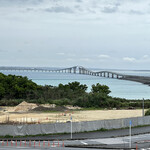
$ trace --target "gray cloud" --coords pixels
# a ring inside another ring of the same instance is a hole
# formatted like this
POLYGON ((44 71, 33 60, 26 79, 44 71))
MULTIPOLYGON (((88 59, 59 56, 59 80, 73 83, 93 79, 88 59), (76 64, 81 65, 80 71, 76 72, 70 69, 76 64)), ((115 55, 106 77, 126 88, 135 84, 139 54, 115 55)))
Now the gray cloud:
POLYGON ((44 11, 49 12, 62 13, 73 13, 73 10, 68 7, 60 6, 55 6, 57 7, 53 7, 44 9, 44 11))
POLYGON ((44 2, 44 0, 0 0, 0 4, 1 6, 5 6, 18 5, 32 5, 30 4, 35 5, 36 5, 40 3, 44 2))
POLYGON ((76 0, 76 2, 80 2, 79 3, 83 1, 81 0, 76 0))
POLYGON ((115 6, 113 7, 104 7, 102 11, 102 12, 107 13, 113 13, 117 12, 118 8, 119 7, 115 6))
POLYGON ((34 8, 26 8, 26 11, 34 11, 34 8))
POLYGON ((129 14, 142 15, 144 15, 144 13, 140 11, 134 10, 130 10, 129 14))

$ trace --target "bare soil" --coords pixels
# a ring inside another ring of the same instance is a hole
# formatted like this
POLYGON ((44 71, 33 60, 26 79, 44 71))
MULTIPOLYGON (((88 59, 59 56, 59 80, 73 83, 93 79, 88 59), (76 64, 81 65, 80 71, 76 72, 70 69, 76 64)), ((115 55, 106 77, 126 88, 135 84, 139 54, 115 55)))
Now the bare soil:
POLYGON ((70 121, 71 115, 74 122, 87 121, 102 120, 113 119, 117 119, 124 118, 137 117, 142 116, 142 111, 141 109, 125 110, 90 110, 86 111, 80 110, 80 108, 76 111, 73 110, 73 107, 57 106, 57 108, 54 104, 52 105, 47 105, 49 104, 39 106, 35 104, 31 103, 23 102, 22 103, 15 107, 1 107, 0 112, 0 123, 20 123, 18 124, 25 123, 46 123, 61 122, 65 122, 70 121))
POLYGON ((142 116, 142 110, 138 109, 139 110, 99 110, 81 111, 75 111, 57 112, 50 112, 46 113, 38 112, 33 112, 15 113, 16 112, 10 113, 1 113, 0 116, 0 122, 3 123, 9 122, 20 123, 40 123, 59 122, 65 122, 70 121, 71 115, 74 122, 87 121, 102 120, 111 119, 115 119, 124 118, 137 117, 142 116))

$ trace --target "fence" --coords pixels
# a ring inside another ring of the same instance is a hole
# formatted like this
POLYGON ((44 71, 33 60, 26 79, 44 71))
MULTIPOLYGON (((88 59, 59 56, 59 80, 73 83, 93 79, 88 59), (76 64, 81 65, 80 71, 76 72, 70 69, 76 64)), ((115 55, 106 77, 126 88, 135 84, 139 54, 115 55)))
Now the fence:
MULTIPOLYGON (((26 114, 19 113, 17 114, 8 114, 10 113, 3 115, 5 114, 1 115, 0 116, 0 124, 29 124, 46 123, 51 123, 62 122, 66 122, 70 120, 71 113, 72 114, 74 113, 69 111, 67 113, 67 111, 64 113, 53 114, 53 113, 46 115, 45 114, 40 116, 36 114, 32 114, 32 115, 26 113, 26 114)), ((74 120, 76 121, 75 118, 74 120)))
MULTIPOLYGON (((38 124, 31 124, 13 125, 0 125, 0 135, 4 136, 6 135, 10 135, 14 136, 21 135, 21 136, 28 135, 47 134, 58 133, 69 133, 70 131, 71 125, 70 127, 70 122, 66 123, 56 123, 38 124)), ((129 121, 132 120, 132 126, 146 125, 150 125, 150 116, 145 116, 143 117, 126 118, 122 119, 104 120, 91 121, 81 122, 73 122, 72 125, 73 128, 72 129, 73 133, 78 132, 90 131, 97 130, 102 128, 109 129, 113 129, 124 128, 129 126, 129 121)))
POLYGON ((49 141, 44 141, 44 140, 42 141, 38 140, 40 141, 31 140, 33 141, 29 140, 21 141, 23 140, 16 141, 18 140, 12 141, 14 140, 8 141, 9 140, 5 141, 7 140, 3 140, 1 141, 0 142, 0 147, 6 147, 4 148, 8 147, 13 149, 17 149, 15 148, 19 149, 27 147, 27 149, 31 148, 32 150, 32 148, 36 149, 37 147, 37 149, 41 148, 43 149, 47 148, 47 149, 51 147, 56 147, 58 150, 58 148, 62 149, 65 145, 64 141, 58 141, 60 140, 55 141, 51 141, 47 140, 49 141))

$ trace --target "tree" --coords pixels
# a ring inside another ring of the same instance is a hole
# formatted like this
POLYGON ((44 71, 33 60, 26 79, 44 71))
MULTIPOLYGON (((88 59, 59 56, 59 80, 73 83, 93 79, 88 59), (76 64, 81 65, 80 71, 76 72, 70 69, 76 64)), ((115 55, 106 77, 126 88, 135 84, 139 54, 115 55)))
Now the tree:
POLYGON ((80 82, 74 81, 76 82, 68 83, 68 85, 72 94, 73 98, 78 98, 76 97, 82 96, 86 93, 87 87, 88 89, 87 85, 83 84, 80 84, 80 82))
POLYGON ((87 85, 83 84, 85 85, 81 84, 79 84, 81 83, 76 81, 68 84, 71 90, 76 91, 80 91, 85 92, 87 89, 87 85))
POLYGON ((93 93, 99 93, 108 95, 111 91, 110 91, 108 86, 99 84, 98 82, 95 86, 93 83, 91 91, 93 93))
POLYGON ((0 74, 0 99, 5 98, 9 100, 10 99, 14 99, 25 98, 25 100, 28 96, 29 98, 29 94, 28 94, 29 92, 31 96, 31 93, 34 93, 37 89, 38 85, 30 80, 29 81, 27 77, 25 77, 12 75, 8 75, 8 76, 1 73, 0 74))
POLYGON ((5 93, 5 89, 2 85, 1 83, 0 86, 0 99, 4 97, 5 93))

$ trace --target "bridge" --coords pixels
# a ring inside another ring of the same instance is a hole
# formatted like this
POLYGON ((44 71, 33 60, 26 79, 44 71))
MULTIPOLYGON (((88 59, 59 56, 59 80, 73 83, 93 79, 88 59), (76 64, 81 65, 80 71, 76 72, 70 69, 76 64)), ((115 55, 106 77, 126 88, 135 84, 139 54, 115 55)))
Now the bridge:
POLYGON ((73 67, 57 69, 53 69, 41 68, 37 67, 39 68, 31 67, 0 67, 0 71, 26 71, 30 72, 28 71, 35 72, 48 72, 63 73, 78 74, 87 75, 103 77, 110 78, 114 78, 118 79, 134 81, 149 85, 150 85, 150 77, 141 76, 129 75, 121 74, 116 72, 106 71, 93 71, 85 68, 81 66, 73 66, 73 67))

